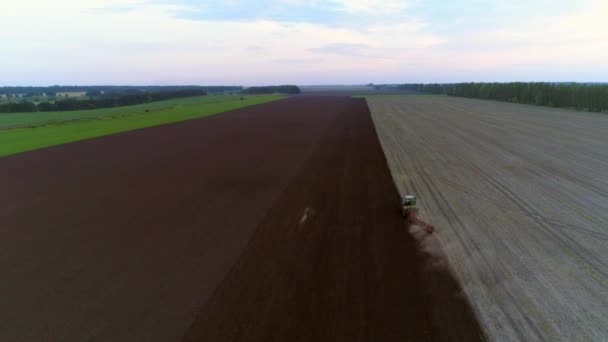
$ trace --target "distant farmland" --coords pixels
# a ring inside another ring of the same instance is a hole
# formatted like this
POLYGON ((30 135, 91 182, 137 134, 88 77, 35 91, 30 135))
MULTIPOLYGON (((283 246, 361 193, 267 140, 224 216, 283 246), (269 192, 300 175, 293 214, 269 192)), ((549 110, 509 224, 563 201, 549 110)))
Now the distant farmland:
POLYGON ((196 118, 219 113, 235 109, 277 100, 283 97, 279 95, 247 96, 223 96, 217 95, 169 100, 139 105, 92 110, 60 112, 28 113, 0 114, 0 157, 21 152, 89 138, 96 137, 136 129, 196 118))

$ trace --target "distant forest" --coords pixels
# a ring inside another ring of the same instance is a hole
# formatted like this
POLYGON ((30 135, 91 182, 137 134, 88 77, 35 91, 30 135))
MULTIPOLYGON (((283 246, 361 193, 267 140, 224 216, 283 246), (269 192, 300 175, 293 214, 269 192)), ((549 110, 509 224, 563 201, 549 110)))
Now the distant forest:
POLYGON ((63 99, 52 102, 48 101, 37 103, 28 101, 12 102, 0 105, 0 113, 37 112, 64 111, 81 110, 105 108, 133 105, 176 98, 208 95, 206 91, 199 89, 182 89, 180 90, 157 92, 141 92, 124 95, 103 94, 93 98, 87 99, 63 99))
POLYGON ((98 95, 102 94, 111 95, 118 95, 148 92, 172 92, 182 90, 201 90, 210 93, 239 92, 244 88, 240 86, 51 86, 49 87, 0 87, 0 95, 18 94, 29 95, 52 94, 74 92, 85 92, 89 95, 98 95))
POLYGON ((169 99, 214 94, 271 94, 275 93, 292 94, 300 94, 300 89, 294 85, 281 85, 244 88, 240 86, 62 86, 40 87, 0 87, 0 99, 2 96, 4 101, 0 101, 0 113, 44 112, 82 110, 107 108, 139 104, 169 99))
POLYGON ((262 86, 252 87, 244 89, 245 94, 271 94, 275 93, 290 94, 297 94, 301 93, 300 87, 293 85, 282 85, 278 86, 262 86))
POLYGON ((402 90, 406 90, 437 94, 504 101, 517 103, 577 109, 586 111, 601 112, 608 111, 608 84, 576 83, 529 83, 515 82, 513 83, 465 83, 443 84, 405 84, 396 86, 402 90))

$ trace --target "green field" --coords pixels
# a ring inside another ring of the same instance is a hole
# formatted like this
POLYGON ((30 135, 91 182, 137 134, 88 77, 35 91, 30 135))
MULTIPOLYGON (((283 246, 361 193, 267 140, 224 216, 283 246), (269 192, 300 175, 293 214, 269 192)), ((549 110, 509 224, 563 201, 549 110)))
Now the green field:
POLYGON ((208 96, 169 100, 133 106, 82 111, 0 114, 0 157, 60 144, 142 128, 207 116, 252 105, 274 101, 284 97, 279 95, 266 95, 262 96, 244 96, 242 101, 240 96, 208 96))

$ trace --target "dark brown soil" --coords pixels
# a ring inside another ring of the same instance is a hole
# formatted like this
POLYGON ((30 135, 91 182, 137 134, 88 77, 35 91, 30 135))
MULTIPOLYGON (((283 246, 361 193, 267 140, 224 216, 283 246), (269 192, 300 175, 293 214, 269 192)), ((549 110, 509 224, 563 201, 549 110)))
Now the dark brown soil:
POLYGON ((453 279, 445 272, 426 272, 424 256, 419 253, 395 207, 398 200, 365 103, 345 97, 298 97, 207 118, 120 134, 17 155, 0 160, 0 340, 121 340, 170 341, 179 339, 212 341, 239 340, 466 340, 479 339, 479 328, 453 279))
POLYGON ((175 341, 181 338, 199 310, 241 254, 256 227, 284 188, 299 170, 324 131, 346 104, 348 98, 292 99, 244 109, 212 117, 105 137, 22 154, 0 159, 0 341, 59 340, 84 341, 93 338, 104 340, 142 340, 175 341))
POLYGON ((327 130, 297 175, 289 184, 259 225, 245 252, 202 310, 184 338, 188 341, 473 341, 482 339, 479 327, 455 280, 446 271, 429 269, 426 257, 420 253, 396 207, 399 198, 390 176, 365 100, 353 99, 327 130))

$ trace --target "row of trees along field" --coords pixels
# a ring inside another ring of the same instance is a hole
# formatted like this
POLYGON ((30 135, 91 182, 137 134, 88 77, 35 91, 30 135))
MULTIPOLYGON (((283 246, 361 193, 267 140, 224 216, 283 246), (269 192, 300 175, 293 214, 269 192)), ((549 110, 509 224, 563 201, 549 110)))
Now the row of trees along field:
POLYGON ((279 86, 262 86, 252 87, 244 89, 244 93, 249 94, 271 94, 275 93, 290 94, 299 94, 301 91, 299 87, 294 85, 281 85, 279 86))
POLYGON ((76 99, 70 99, 60 100, 53 102, 44 102, 37 104, 33 102, 25 101, 12 103, 8 103, 0 105, 0 113, 35 112, 64 111, 81 110, 105 108, 133 105, 176 98, 208 95, 206 91, 198 89, 182 89, 182 90, 158 92, 140 92, 132 94, 117 96, 106 96, 98 98, 82 100, 76 99))
POLYGON ((531 83, 515 82, 513 83, 465 83, 443 84, 408 84, 400 85, 399 88, 405 90, 412 90, 420 92, 475 98, 505 101, 517 103, 569 108, 581 110, 600 112, 608 111, 608 84, 572 83, 531 83))
POLYGON ((202 90, 211 93, 239 92, 244 88, 240 86, 60 86, 38 87, 22 87, 24 86, 14 87, 6 86, 0 88, 0 95, 20 94, 25 96, 30 95, 51 94, 75 92, 86 92, 87 96, 91 96, 105 94, 121 94, 123 95, 131 93, 152 92, 171 92, 181 90, 202 90))

